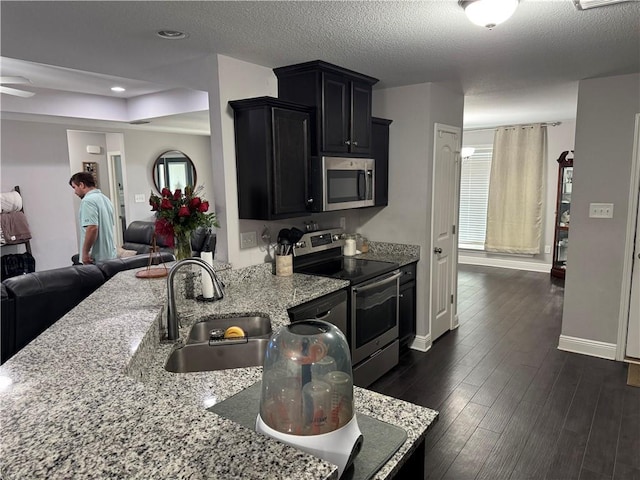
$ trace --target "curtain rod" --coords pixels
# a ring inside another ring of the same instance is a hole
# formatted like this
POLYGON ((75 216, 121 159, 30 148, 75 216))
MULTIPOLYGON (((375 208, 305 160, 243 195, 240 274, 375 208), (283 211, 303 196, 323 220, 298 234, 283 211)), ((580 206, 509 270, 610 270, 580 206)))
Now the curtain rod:
MULTIPOLYGON (((504 128, 527 127, 535 125, 537 124, 519 124, 517 125, 510 125, 491 127, 482 128, 468 129, 463 129, 464 132, 487 131, 490 130, 495 130, 499 128, 504 128)), ((541 122, 540 124, 543 126, 547 126, 554 127, 561 124, 563 122, 557 121, 553 122, 541 122)))

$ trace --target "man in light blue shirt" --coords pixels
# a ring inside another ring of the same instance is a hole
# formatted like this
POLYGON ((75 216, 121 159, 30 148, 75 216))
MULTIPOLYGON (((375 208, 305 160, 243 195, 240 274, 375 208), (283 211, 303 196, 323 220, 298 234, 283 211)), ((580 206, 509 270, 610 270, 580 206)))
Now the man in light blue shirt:
POLYGON ((81 198, 79 213, 79 224, 81 229, 80 240, 80 259, 83 265, 115 258, 117 255, 114 238, 114 224, 113 207, 111 201, 96 187, 93 175, 88 172, 80 172, 73 175, 69 182, 76 195, 81 198))

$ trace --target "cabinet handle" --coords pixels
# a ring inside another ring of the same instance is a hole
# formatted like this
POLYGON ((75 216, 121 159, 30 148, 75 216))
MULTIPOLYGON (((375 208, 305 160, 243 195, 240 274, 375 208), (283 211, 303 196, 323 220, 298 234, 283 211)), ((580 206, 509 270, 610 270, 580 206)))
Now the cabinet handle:
POLYGON ((314 200, 313 198, 310 198, 306 200, 307 205, 309 205, 313 204, 314 200))
POLYGON ((439 254, 441 254, 443 250, 441 249, 443 248, 437 247, 435 248, 434 249, 434 253, 439 254))
POLYGON ((345 143, 347 145, 351 145, 351 142, 348 140, 346 140, 345 143))
POLYGON ((353 141, 352 144, 354 146, 358 146, 358 142, 357 141, 353 141))

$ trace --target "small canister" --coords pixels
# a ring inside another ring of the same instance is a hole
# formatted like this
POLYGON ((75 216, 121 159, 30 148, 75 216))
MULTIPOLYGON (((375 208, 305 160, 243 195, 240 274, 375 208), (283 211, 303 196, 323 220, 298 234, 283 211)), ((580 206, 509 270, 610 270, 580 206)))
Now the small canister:
POLYGON ((343 255, 346 256, 354 256, 356 253, 356 240, 353 235, 348 235, 345 237, 345 241, 343 251, 343 255))

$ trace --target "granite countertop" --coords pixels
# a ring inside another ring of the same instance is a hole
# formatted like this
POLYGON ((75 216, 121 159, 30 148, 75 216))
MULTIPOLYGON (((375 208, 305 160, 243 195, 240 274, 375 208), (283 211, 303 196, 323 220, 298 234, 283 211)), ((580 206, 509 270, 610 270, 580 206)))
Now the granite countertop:
POLYGON ((400 267, 419 261, 420 257, 420 247, 416 245, 410 245, 371 241, 369 244, 369 251, 366 253, 358 253, 355 258, 384 261, 398 263, 400 267))
MULTIPOLYGON (((124 271, 116 275, 12 358, 0 367, 0 475, 4 480, 28 478, 66 479, 76 478, 269 479, 337 479, 337 467, 242 427, 205 409, 260 381, 262 368, 258 367, 210 372, 175 374, 164 371, 164 361, 175 346, 159 340, 164 323, 162 314, 166 296, 166 279, 137 279, 134 271, 124 271)), ((275 277, 270 272, 270 264, 236 270, 223 270, 218 274, 226 284, 225 298, 219 302, 205 303, 184 299, 178 304, 182 334, 203 314, 224 316, 257 313, 269 316, 274 329, 289 323, 286 309, 345 287, 345 281, 298 274, 288 277, 275 277)), ((354 391, 356 410, 405 429, 409 438, 376 475, 376 479, 390 478, 416 446, 437 416, 435 411, 356 387, 354 391)))

